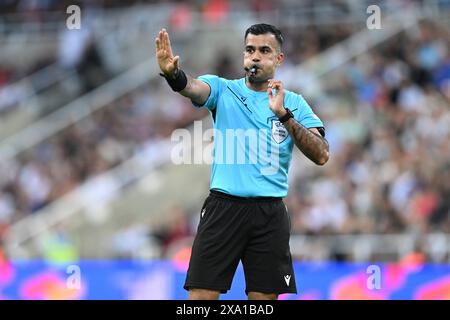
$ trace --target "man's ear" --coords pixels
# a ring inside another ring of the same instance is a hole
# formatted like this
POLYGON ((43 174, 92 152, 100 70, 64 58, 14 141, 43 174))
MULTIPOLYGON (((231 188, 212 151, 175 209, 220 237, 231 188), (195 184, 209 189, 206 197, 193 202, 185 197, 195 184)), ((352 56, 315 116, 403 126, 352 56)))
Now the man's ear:
POLYGON ((280 52, 277 57, 277 66, 280 66, 284 61, 284 54, 281 52, 280 52))

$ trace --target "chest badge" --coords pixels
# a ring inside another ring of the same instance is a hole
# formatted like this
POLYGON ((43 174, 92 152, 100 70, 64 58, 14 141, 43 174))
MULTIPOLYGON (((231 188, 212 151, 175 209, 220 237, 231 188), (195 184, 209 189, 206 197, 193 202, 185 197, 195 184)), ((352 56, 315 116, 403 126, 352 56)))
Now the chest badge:
POLYGON ((279 144, 286 140, 289 134, 287 130, 282 123, 278 120, 272 120, 272 124, 271 133, 273 140, 279 144))

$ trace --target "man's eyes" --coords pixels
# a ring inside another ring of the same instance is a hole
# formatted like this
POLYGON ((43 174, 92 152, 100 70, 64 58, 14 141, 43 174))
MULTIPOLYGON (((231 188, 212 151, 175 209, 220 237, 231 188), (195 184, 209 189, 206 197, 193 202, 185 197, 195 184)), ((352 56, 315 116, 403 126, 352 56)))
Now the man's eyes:
MULTIPOLYGON (((263 48, 259 50, 261 51, 261 52, 265 54, 270 52, 270 49, 267 48, 263 48)), ((252 48, 246 48, 246 52, 249 53, 253 53, 255 50, 252 48)))

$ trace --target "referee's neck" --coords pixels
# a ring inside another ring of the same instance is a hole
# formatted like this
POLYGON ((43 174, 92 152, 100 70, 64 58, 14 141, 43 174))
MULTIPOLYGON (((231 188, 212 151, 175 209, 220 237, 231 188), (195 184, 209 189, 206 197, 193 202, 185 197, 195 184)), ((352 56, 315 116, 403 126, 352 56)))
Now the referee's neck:
POLYGON ((268 87, 268 81, 266 81, 259 83, 253 83, 248 80, 248 78, 246 78, 246 86, 251 90, 259 92, 263 92, 267 91, 268 87))

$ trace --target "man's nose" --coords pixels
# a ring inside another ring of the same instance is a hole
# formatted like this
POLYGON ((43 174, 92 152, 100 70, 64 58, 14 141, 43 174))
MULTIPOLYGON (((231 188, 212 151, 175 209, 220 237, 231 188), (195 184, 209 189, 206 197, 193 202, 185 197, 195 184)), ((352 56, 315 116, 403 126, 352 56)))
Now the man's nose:
POLYGON ((260 61, 260 57, 258 52, 256 52, 253 54, 252 61, 254 62, 258 62, 260 61))

